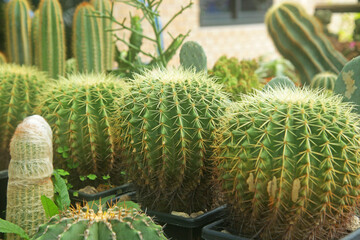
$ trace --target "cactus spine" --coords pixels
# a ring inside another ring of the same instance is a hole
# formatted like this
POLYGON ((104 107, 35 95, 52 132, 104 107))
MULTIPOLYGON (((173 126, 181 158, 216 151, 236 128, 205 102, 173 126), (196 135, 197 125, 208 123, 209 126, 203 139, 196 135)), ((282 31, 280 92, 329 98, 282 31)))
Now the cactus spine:
POLYGON ((39 66, 38 56, 37 51, 38 53, 39 41, 39 25, 40 21, 39 17, 40 13, 37 9, 34 13, 33 20, 32 18, 31 33, 31 38, 32 56, 32 63, 37 66, 39 66))
POLYGON ((37 49, 39 68, 44 71, 47 71, 51 77, 56 79, 60 76, 65 76, 65 58, 66 58, 64 25, 62 15, 62 11, 60 3, 56 0, 43 0, 40 2, 39 9, 40 13, 39 18, 39 28, 38 43, 39 45, 37 49))
POLYGON ((293 81, 289 80, 291 79, 285 76, 278 76, 280 77, 275 77, 270 80, 264 87, 264 88, 262 89, 267 90, 279 87, 281 88, 285 87, 294 88, 296 87, 293 81))
MULTIPOLYGON (((7 193, 7 197, 6 220, 16 224, 23 228, 29 236, 35 234, 40 224, 46 223, 47 219, 45 212, 41 203, 41 196, 45 195, 49 198, 53 198, 54 193, 53 184, 51 180, 51 176, 53 171, 52 158, 52 135, 51 128, 43 118, 37 115, 25 118, 23 122, 17 127, 10 145, 11 159, 8 173, 9 177, 7 193)), ((7 234, 7 240, 21 239, 19 236, 12 234, 7 234)))
POLYGON ((93 239, 108 239, 147 240, 163 240, 167 239, 163 233, 162 226, 155 224, 153 220, 145 214, 135 209, 131 209, 113 206, 103 212, 101 208, 96 212, 88 206, 81 208, 78 204, 77 208, 73 208, 51 218, 49 222, 39 227, 39 231, 34 236, 31 240, 65 240, 70 239, 74 240, 93 239))
MULTIPOLYGON (((110 31, 105 31, 112 29, 112 23, 110 19, 106 18, 99 18, 98 20, 100 23, 100 29, 99 29, 103 38, 103 44, 104 48, 103 53, 103 62, 105 70, 109 70, 113 69, 114 58, 115 54, 115 43, 113 33, 110 31)), ((94 6, 95 10, 99 12, 101 14, 110 13, 111 11, 111 4, 110 0, 91 0, 91 4, 94 6)))
POLYGON ((188 41, 183 44, 180 51, 180 64, 185 68, 195 68, 197 72, 203 71, 207 72, 207 58, 205 53, 201 45, 196 42, 192 41, 188 41))
POLYGON ((286 58, 291 61, 296 68, 300 73, 301 80, 302 84, 306 84, 310 85, 311 79, 318 73, 328 71, 338 74, 347 61, 345 57, 333 47, 327 37, 323 32, 313 16, 308 15, 302 7, 295 3, 286 2, 273 7, 266 13, 265 22, 269 33, 272 38, 275 45, 280 53, 286 58))
POLYGON ((103 74, 86 74, 82 75, 71 75, 66 79, 60 79, 43 95, 42 114, 47 120, 54 130, 54 145, 57 150, 60 147, 68 147, 70 157, 66 163, 59 153, 55 153, 55 157, 54 166, 65 169, 74 168, 79 165, 76 169, 81 175, 86 175, 92 173, 101 175, 105 175, 109 173, 113 167, 115 154, 114 152, 113 137, 110 124, 109 119, 114 113, 114 98, 120 98, 126 89, 126 85, 123 81, 111 76, 106 76, 103 74))
POLYGON ((360 172, 360 136, 359 115, 352 112, 352 106, 343 102, 339 96, 333 96, 319 90, 292 88, 277 88, 266 91, 260 91, 244 97, 233 113, 227 116, 222 123, 217 135, 216 148, 220 181, 227 200, 232 207, 231 211, 237 227, 250 234, 259 233, 259 239, 336 239, 350 219, 354 214, 360 194, 360 181, 358 177, 360 172))
POLYGON ((104 71, 103 56, 103 37, 100 28, 101 28, 100 24, 99 19, 94 17, 90 17, 89 15, 93 15, 95 10, 93 6, 90 3, 84 2, 77 7, 74 15, 73 28, 73 49, 74 55, 77 61, 78 70, 83 73, 87 72, 90 73, 92 72, 97 73, 104 71))
POLYGON ((312 80, 311 83, 311 87, 314 88, 327 89, 325 90, 333 91, 334 89, 335 83, 338 76, 336 74, 329 72, 321 72, 323 73, 316 74, 312 80))
POLYGON ((31 53, 30 40, 31 20, 29 14, 30 8, 27 0, 11 0, 7 5, 5 14, 6 24, 6 31, 7 53, 10 62, 16 63, 22 65, 31 65, 31 53))
POLYGON ((1 51, 0 53, 0 64, 5 64, 7 61, 5 56, 1 51))
POLYGON ((46 82, 46 76, 34 68, 29 66, 21 66, 10 64, 2 64, 0 67, 0 131, 2 136, 0 140, 0 155, 3 160, 0 166, 7 166, 9 159, 9 152, 8 147, 16 126, 26 117, 34 113, 36 107, 39 103, 39 96, 46 82))
POLYGON ((139 188, 139 201, 146 207, 160 211, 180 211, 190 212, 202 210, 210 205, 209 183, 211 172, 210 168, 212 163, 209 159, 211 154, 210 146, 212 142, 217 119, 224 111, 227 98, 221 91, 220 86, 215 83, 204 73, 195 73, 188 70, 175 69, 160 70, 156 69, 152 71, 147 71, 140 75, 136 75, 130 93, 124 96, 124 102, 119 105, 121 117, 119 123, 121 130, 121 144, 128 175, 139 188))

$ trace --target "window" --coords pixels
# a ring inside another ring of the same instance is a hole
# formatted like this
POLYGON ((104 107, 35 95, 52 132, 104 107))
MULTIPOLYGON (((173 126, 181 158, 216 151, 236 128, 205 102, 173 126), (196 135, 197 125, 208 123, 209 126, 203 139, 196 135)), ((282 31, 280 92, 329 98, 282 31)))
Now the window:
POLYGON ((264 17, 267 10, 272 6, 273 0, 200 0, 200 25, 203 26, 226 25, 235 24, 243 24, 260 23, 264 22, 264 17))

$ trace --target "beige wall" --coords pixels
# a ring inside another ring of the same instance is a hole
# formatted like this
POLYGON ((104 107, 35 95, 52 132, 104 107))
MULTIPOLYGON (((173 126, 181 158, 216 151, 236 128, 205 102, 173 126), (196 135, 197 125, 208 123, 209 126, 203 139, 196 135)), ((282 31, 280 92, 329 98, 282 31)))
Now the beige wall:
MULTIPOLYGON (((191 9, 187 10, 174 21, 167 30, 174 36, 181 33, 185 33, 191 29, 191 32, 187 40, 193 40, 199 42, 204 48, 208 58, 208 67, 212 67, 215 62, 221 55, 234 56, 240 59, 245 59, 256 58, 262 55, 266 55, 269 58, 278 56, 272 41, 268 35, 264 24, 255 24, 208 27, 200 27, 199 24, 200 13, 199 0, 193 0, 194 3, 191 9)), ((188 0, 163 0, 162 8, 160 10, 160 14, 162 18, 163 25, 170 19, 172 15, 189 2, 188 0)), ((311 15, 317 2, 329 3, 329 0, 293 0, 302 4, 311 15)), ((118 3, 115 10, 118 19, 125 17, 129 18, 129 8, 122 3, 118 3)), ((142 46, 148 51, 155 52, 153 44, 148 41, 142 46)), ((179 65, 178 53, 171 62, 171 65, 179 65)), ((165 32, 165 45, 170 44, 171 40, 169 35, 165 32)), ((150 26, 144 26, 144 30, 147 34, 151 33, 150 26)), ((337 0, 339 1, 356 2, 356 0, 337 0)), ((275 4, 284 0, 274 0, 275 4)), ((119 44, 120 48, 124 48, 123 44, 119 44)), ((124 32, 118 34, 123 37, 124 32)))

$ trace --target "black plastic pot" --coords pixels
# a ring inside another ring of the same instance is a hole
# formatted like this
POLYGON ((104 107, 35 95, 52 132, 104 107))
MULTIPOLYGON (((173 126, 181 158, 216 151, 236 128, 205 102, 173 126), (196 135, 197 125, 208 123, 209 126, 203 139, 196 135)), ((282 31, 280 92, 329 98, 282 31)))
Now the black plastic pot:
MULTIPOLYGON (((1 171, 0 172, 0 217, 1 219, 5 219, 6 217, 6 211, 7 197, 7 193, 8 175, 8 170, 3 170, 1 171)), ((4 238, 4 234, 2 233, 0 233, 0 239, 2 239, 4 238)))
POLYGON ((342 238, 341 240, 359 240, 360 238, 360 228, 354 231, 348 235, 342 238))
POLYGON ((73 190, 69 190, 69 196, 72 204, 79 203, 87 202, 106 198, 110 196, 111 196, 115 197, 122 194, 134 191, 134 185, 130 183, 126 183, 126 184, 104 191, 94 194, 88 194, 80 192, 73 190), (75 192, 78 192, 77 196, 73 196, 75 192))
POLYGON ((229 233, 223 232, 221 231, 224 230, 224 224, 225 220, 224 219, 220 219, 220 220, 214 222, 207 225, 203 227, 202 231, 202 235, 201 235, 204 240, 249 240, 249 238, 242 237, 233 235, 229 233))

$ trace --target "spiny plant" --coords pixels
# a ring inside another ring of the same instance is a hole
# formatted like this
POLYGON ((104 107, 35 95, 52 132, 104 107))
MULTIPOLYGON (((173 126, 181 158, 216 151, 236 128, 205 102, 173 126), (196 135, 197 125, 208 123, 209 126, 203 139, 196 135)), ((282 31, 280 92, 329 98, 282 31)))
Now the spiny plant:
POLYGON ((39 57, 37 53, 39 46, 40 48, 39 41, 39 27, 40 21, 39 17, 40 13, 39 10, 36 10, 32 19, 31 26, 31 40, 32 58, 32 64, 38 66, 39 64, 38 57, 39 57))
POLYGON ((38 62, 38 66, 40 70, 46 71, 52 78, 56 79, 60 76, 65 76, 65 60, 66 56, 65 43, 65 36, 64 25, 61 6, 58 0, 41 0, 39 7, 39 20, 37 41, 36 53, 38 62))
POLYGON ((216 77, 218 82, 224 84, 224 90, 231 93, 233 99, 237 100, 240 99, 240 93, 246 93, 250 92, 254 89, 260 88, 261 84, 259 83, 258 78, 255 72, 258 67, 256 60, 243 60, 239 61, 237 58, 233 57, 229 58, 225 56, 221 56, 217 61, 211 70, 209 70, 209 75, 212 75, 216 77))
POLYGON ((127 176, 138 186, 139 201, 146 207, 160 211, 182 210, 189 213, 210 207, 211 199, 211 169, 212 163, 210 159, 213 134, 219 117, 223 114, 228 102, 226 95, 221 91, 221 87, 203 72, 199 73, 190 70, 172 69, 156 69, 135 75, 129 93, 124 96, 123 101, 119 105, 119 113, 116 119, 121 138, 117 141, 124 159, 127 176))
POLYGON ((278 51, 286 58, 290 60, 299 72, 302 84, 310 85, 312 78, 318 73, 326 71, 330 71, 338 74, 341 70, 347 61, 345 57, 333 47, 329 40, 322 30, 320 26, 316 21, 313 16, 308 15, 300 4, 289 2, 285 2, 274 6, 268 11, 265 18, 265 22, 269 33, 278 51))
POLYGON ((360 194, 359 166, 360 140, 359 115, 352 112, 353 105, 342 102, 341 96, 332 96, 318 90, 293 88, 275 88, 264 91, 259 91, 244 98, 223 120, 218 131, 215 146, 219 177, 226 200, 230 205, 234 227, 244 234, 255 235, 263 239, 334 239, 340 235, 357 207, 360 194))
POLYGON ((77 204, 77 208, 73 208, 51 218, 49 222, 40 226, 38 231, 31 240, 64 240, 71 239, 75 240, 90 239, 116 239, 139 240, 163 240, 167 239, 163 233, 162 227, 154 223, 154 221, 147 215, 134 208, 128 208, 113 206, 105 211, 102 210, 101 205, 98 211, 96 212, 87 205, 86 207, 81 207, 77 204))
POLYGON ((13 0, 8 3, 7 4, 5 12, 6 28, 7 57, 9 58, 9 62, 15 63, 21 65, 31 65, 31 55, 30 38, 31 20, 29 15, 30 11, 30 7, 27 0, 13 0))
POLYGON ((203 71, 207 72, 207 57, 204 51, 204 50, 200 44, 194 41, 188 41, 183 44, 180 50, 180 63, 183 68, 194 68, 198 72, 203 71))
POLYGON ((266 84, 263 89, 266 90, 270 90, 268 89, 273 88, 282 87, 280 88, 287 87, 294 88, 296 87, 293 81, 289 78, 285 76, 278 76, 280 77, 275 77, 266 84))
POLYGON ((42 89, 46 88, 47 78, 45 74, 30 66, 20 66, 13 64, 0 64, 0 131, 2 136, 0 142, 0 152, 1 166, 7 167, 9 159, 9 143, 17 125, 26 117, 35 113, 35 109, 40 102, 39 97, 42 89))
POLYGON ((77 62, 79 72, 86 73, 100 73, 104 71, 104 64, 103 60, 104 48, 103 37, 100 23, 99 19, 90 16, 95 12, 94 6, 87 2, 83 2, 76 8, 74 16, 73 25, 73 54, 77 62))
POLYGON ((111 130, 110 117, 114 115, 115 109, 114 99, 120 98, 127 89, 126 85, 122 80, 110 75, 100 74, 79 74, 77 75, 71 75, 66 78, 60 79, 50 87, 42 96, 42 103, 40 107, 43 116, 49 123, 53 130, 54 138, 54 145, 56 150, 54 162, 55 167, 68 170, 75 168, 80 175, 86 175, 92 173, 98 175, 105 175, 109 173, 113 167, 115 155, 113 141, 114 137, 111 130), (62 156, 62 149, 68 149, 69 158, 65 160, 62 156))
POLYGON ((314 88, 327 89, 325 90, 333 91, 334 89, 335 83, 338 76, 335 74, 331 72, 321 72, 323 73, 316 74, 312 80, 311 83, 311 87, 314 88))
MULTIPOLYGON (((53 159, 52 142, 52 134, 51 129, 47 122, 40 116, 36 115, 25 118, 23 122, 18 125, 12 138, 10 145, 11 160, 9 166, 9 177, 7 193, 6 220, 15 224, 23 228, 28 235, 32 236, 36 232, 39 225, 45 223, 47 219, 46 215, 41 203, 41 196, 44 195, 49 198, 53 198, 54 194, 53 184, 51 178, 53 170, 52 159, 53 159)), ((7 240, 23 239, 21 237, 14 234, 7 234, 7 240)))

